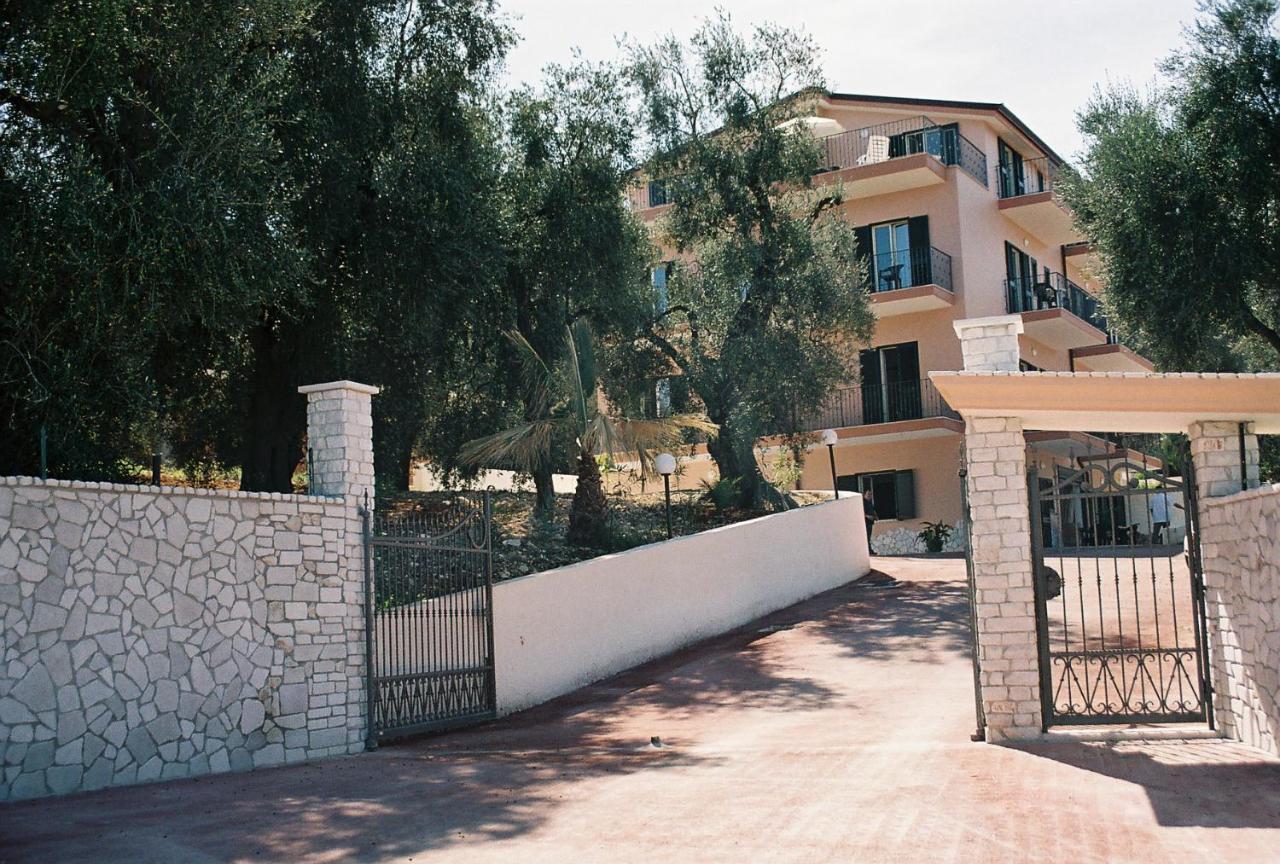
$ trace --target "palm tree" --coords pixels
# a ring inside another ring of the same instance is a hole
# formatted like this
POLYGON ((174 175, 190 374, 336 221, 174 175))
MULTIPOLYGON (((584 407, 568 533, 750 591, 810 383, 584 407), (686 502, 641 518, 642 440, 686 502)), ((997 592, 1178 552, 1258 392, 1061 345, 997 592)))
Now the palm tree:
POLYGON ((651 474, 654 451, 680 445, 684 429, 697 429, 713 435, 717 427, 701 415, 681 414, 650 420, 611 416, 603 407, 592 336, 588 323, 579 321, 566 329, 564 358, 554 365, 547 364, 524 337, 514 330, 506 334, 519 354, 525 382, 534 396, 532 418, 499 432, 468 442, 459 453, 462 460, 475 466, 503 462, 527 471, 548 462, 556 445, 571 440, 576 452, 577 485, 572 504, 567 535, 569 542, 587 545, 600 537, 606 515, 606 499, 596 455, 635 454, 645 475, 651 474))

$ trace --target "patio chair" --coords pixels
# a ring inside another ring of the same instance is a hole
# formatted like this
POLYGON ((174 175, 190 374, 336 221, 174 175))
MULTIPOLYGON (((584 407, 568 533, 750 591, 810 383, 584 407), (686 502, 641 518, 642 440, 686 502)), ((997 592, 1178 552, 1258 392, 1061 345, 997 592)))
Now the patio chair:
POLYGON ((903 288, 901 272, 905 265, 901 264, 892 264, 887 266, 879 271, 879 282, 882 287, 878 290, 885 291, 903 288))
POLYGON ((888 136, 878 135, 871 135, 869 139, 866 152, 856 159, 856 164, 860 166, 888 161, 889 156, 889 147, 890 141, 888 136))
POLYGON ((1058 300, 1057 293, 1053 285, 1047 281, 1043 281, 1035 284, 1033 289, 1038 302, 1039 308, 1056 308, 1058 305, 1058 300))

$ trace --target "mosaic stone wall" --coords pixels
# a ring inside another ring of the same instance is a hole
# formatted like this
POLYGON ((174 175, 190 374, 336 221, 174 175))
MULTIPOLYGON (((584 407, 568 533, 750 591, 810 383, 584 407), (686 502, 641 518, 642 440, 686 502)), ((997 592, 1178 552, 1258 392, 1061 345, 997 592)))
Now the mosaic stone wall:
POLYGON ((1223 734, 1280 756, 1280 484, 1253 489, 1223 498, 1202 500, 1202 553, 1206 593, 1206 607, 1216 714, 1223 734))
POLYGON ((25 798, 153 780, 259 767, 362 750, 364 734, 362 562, 348 560, 360 549, 358 516, 343 499, 6 478, 0 481, 0 764, 0 798, 25 798))

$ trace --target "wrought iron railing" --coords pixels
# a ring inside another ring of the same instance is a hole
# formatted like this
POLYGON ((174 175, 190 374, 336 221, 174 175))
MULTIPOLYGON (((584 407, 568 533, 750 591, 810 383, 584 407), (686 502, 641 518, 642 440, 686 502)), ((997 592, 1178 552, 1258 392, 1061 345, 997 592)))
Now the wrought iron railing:
POLYGON ((885 252, 870 257, 867 277, 871 293, 877 293, 922 285, 935 284, 952 292, 952 268, 950 256, 931 246, 885 252))
POLYGON ((1107 341, 1112 344, 1118 340, 1101 308, 1100 300, 1060 273, 1049 271, 1043 277, 1025 278, 1009 278, 1005 280, 1006 310, 1011 314, 1045 309, 1062 308, 1107 334, 1107 341))
POLYGON ((821 429, 868 425, 918 419, 941 417, 959 419, 959 414, 949 407, 930 379, 922 379, 879 384, 867 383, 834 391, 827 402, 819 411, 798 417, 795 427, 798 431, 812 431, 821 429))
POLYGON ((996 166, 997 188, 998 197, 1002 199, 1034 194, 1053 190, 1058 180, 1060 167, 1045 156, 1016 162, 1001 163, 996 166))
POLYGON ((823 172, 878 163, 921 153, 929 153, 948 165, 957 165, 985 186, 989 185, 986 154, 953 126, 938 124, 925 115, 913 117, 859 128, 818 139, 823 151, 823 172))

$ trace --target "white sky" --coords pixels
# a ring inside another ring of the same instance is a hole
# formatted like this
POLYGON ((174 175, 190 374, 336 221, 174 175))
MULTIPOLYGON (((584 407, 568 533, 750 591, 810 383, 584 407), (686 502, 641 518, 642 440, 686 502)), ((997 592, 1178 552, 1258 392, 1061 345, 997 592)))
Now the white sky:
POLYGON ((521 40, 508 57, 508 78, 512 83, 537 80, 545 63, 567 61, 574 46, 594 61, 617 58, 616 38, 624 35, 643 41, 668 32, 685 37, 718 5, 728 9, 740 28, 762 21, 772 21, 811 32, 823 49, 828 86, 833 91, 913 97, 1002 102, 1062 155, 1070 158, 1081 148, 1074 117, 1099 83, 1130 81, 1142 87, 1156 79, 1158 62, 1183 43, 1182 30, 1195 16, 1196 0, 682 0, 615 2, 610 0, 499 0, 502 10, 512 17, 521 40))

